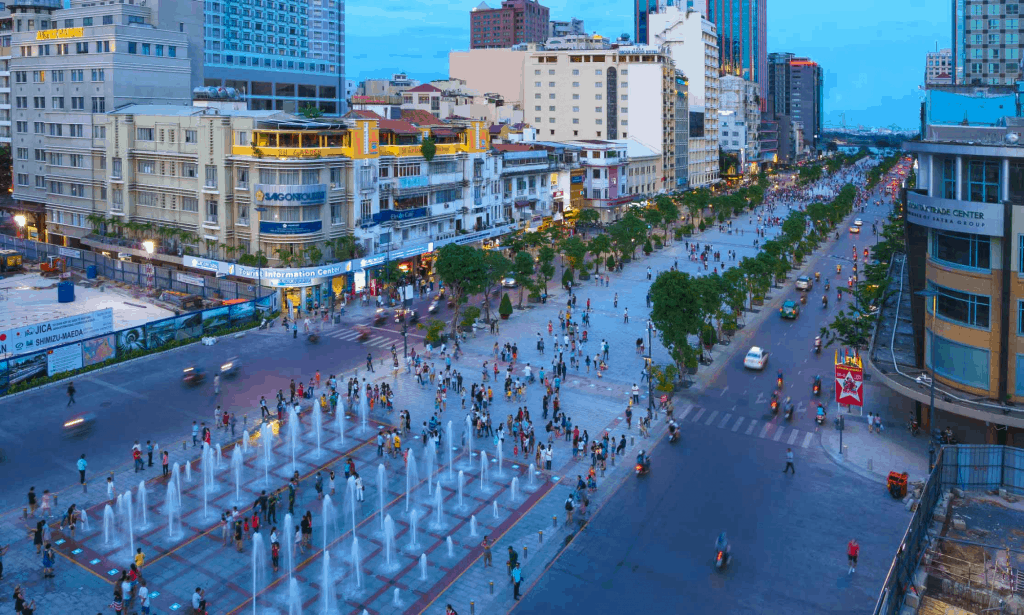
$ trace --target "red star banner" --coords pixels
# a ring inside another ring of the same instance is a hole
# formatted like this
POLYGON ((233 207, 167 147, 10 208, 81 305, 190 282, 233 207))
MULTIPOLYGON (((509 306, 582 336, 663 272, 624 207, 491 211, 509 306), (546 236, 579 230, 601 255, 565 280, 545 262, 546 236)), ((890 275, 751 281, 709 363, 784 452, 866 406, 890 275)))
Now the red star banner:
POLYGON ((835 364, 836 399, 837 403, 854 406, 863 407, 864 403, 863 384, 863 371, 862 367, 848 363, 835 364))

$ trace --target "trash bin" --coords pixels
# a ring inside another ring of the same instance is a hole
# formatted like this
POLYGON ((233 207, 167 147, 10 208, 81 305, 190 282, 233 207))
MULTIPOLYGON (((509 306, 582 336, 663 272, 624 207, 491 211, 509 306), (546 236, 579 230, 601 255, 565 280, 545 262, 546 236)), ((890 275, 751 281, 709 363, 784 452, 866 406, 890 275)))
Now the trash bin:
POLYGON ((74 284, 70 281, 63 281, 58 283, 57 287, 58 301, 60 303, 69 303, 75 300, 74 284))
POLYGON ((334 324, 341 324, 341 315, 339 314, 335 314, 334 317, 334 324))
POLYGON ((96 265, 88 265, 86 268, 86 279, 95 279, 97 276, 97 269, 96 265))

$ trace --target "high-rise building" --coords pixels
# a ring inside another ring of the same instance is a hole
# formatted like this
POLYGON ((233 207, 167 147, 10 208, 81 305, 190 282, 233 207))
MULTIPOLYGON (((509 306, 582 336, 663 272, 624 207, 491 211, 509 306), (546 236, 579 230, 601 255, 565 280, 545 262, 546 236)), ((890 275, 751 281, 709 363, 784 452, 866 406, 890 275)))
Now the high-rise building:
POLYGON ((536 128, 538 139, 555 141, 625 139, 633 138, 657 150, 662 157, 666 185, 674 188, 685 187, 686 169, 677 167, 677 161, 687 159, 677 151, 677 116, 686 112, 686 91, 676 83, 685 80, 669 56, 654 46, 614 46, 607 44, 587 49, 529 51, 524 64, 524 120, 536 128))
POLYGON ((953 84, 952 52, 951 49, 943 49, 935 52, 928 52, 926 56, 925 79, 925 87, 936 85, 949 85, 953 84))
POLYGON ((718 123, 719 95, 718 38, 715 31, 715 25, 695 10, 668 5, 648 15, 649 36, 653 44, 667 49, 677 69, 682 71, 688 82, 689 137, 688 142, 688 182, 691 187, 709 186, 719 181, 719 130, 718 123))
POLYGON ((207 0, 205 4, 205 47, 203 57, 205 85, 232 87, 247 94, 250 107, 255 110, 281 110, 294 113, 306 106, 316 106, 326 115, 337 115, 345 112, 345 0, 291 0, 283 2, 240 0, 207 0))
POLYGON ((1024 26, 1020 19, 1020 3, 1012 1, 953 0, 952 39, 953 76, 956 84, 975 85, 985 85, 1014 84, 1021 76, 1020 68, 1021 56, 1020 40, 1024 35, 1024 26))
POLYGON ((769 58, 769 82, 767 96, 767 114, 773 119, 779 120, 780 142, 780 158, 787 162, 793 162, 790 156, 799 156, 803 147, 815 148, 823 130, 823 74, 820 65, 810 59, 796 57, 790 53, 772 53, 769 58), (799 124, 800 137, 789 141, 800 145, 791 148, 785 148, 781 145, 785 142, 785 127, 788 122, 799 124), (782 120, 784 116, 790 120, 782 120))
POLYGON ((470 49, 489 48, 507 48, 521 43, 542 42, 547 39, 549 26, 549 9, 534 0, 503 0, 499 8, 491 8, 484 1, 470 11, 471 33, 470 49))
POLYGON ((11 145, 11 94, 10 63, 12 53, 11 40, 12 21, 10 8, 2 7, 0 11, 0 144, 11 145))
MULTIPOLYGON (((700 7, 704 0, 695 0, 699 8, 705 8, 704 16, 715 24, 718 37, 719 63, 722 76, 728 74, 741 76, 745 79, 758 84, 761 92, 768 91, 767 65, 766 0, 706 0, 706 6, 700 7)), ((762 111, 767 109, 762 101, 762 111)))
POLYGON ((644 45, 649 44, 649 14, 657 12, 660 0, 634 0, 634 38, 636 43, 644 45))
MULTIPOLYGON (((10 60, 13 131, 11 144, 14 161, 13 207, 31 220, 29 235, 60 243, 59 235, 68 236, 87 226, 85 219, 101 202, 126 196, 112 176, 121 169, 107 169, 105 158, 94 153, 106 146, 107 133, 98 117, 131 103, 184 106, 191 103, 193 86, 202 83, 202 62, 195 62, 202 45, 202 3, 195 0, 149 0, 145 3, 100 3, 76 0, 65 10, 61 0, 17 0, 7 5, 12 17, 11 47, 17 51, 10 60), (59 232, 45 233, 45 216, 61 210, 65 226, 59 232)), ((148 139, 164 141, 162 129, 147 132, 148 139)), ((149 170, 166 163, 162 158, 150 163, 149 170)))
POLYGON ((720 114, 729 110, 733 115, 728 128, 723 121, 720 127, 720 139, 723 144, 723 149, 729 151, 725 146, 727 139, 730 147, 735 139, 742 148, 741 161, 743 167, 739 172, 743 173, 756 171, 756 165, 760 161, 759 130, 761 122, 760 99, 758 85, 735 75, 726 75, 721 78, 720 97, 720 114))
POLYGON ((569 36, 572 35, 585 35, 584 21, 579 19, 573 18, 567 21, 557 20, 551 20, 549 23, 548 34, 548 38, 569 36))

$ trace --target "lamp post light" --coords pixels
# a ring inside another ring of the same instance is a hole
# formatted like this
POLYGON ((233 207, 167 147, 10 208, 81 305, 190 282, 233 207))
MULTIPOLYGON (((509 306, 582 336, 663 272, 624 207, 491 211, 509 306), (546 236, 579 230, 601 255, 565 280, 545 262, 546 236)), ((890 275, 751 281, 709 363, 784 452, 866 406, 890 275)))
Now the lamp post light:
MULTIPOLYGON (((921 290, 914 294, 932 300, 932 337, 931 342, 928 348, 930 356, 929 364, 931 373, 929 411, 929 437, 935 428, 934 422, 935 412, 934 406, 935 392, 934 337, 935 337, 934 328, 937 305, 938 292, 932 289, 921 290)), ((934 448, 930 447, 929 454, 930 460, 929 465, 930 469, 934 464, 934 448)))
POLYGON ((147 287, 151 289, 154 285, 155 269, 152 263, 152 256, 155 251, 155 242, 152 240, 144 240, 142 243, 144 249, 147 254, 147 287))
POLYGON ((653 349, 653 334, 654 326, 652 321, 648 321, 647 326, 648 338, 647 375, 649 392, 648 390, 648 405, 649 415, 653 415, 654 410, 653 393, 653 361, 652 357, 653 349))
POLYGON ((259 305, 258 304, 261 294, 262 289, 261 282, 262 258, 262 253, 260 245, 260 229, 262 217, 262 213, 268 210, 266 207, 258 206, 253 209, 257 212, 258 218, 256 228, 257 247, 256 256, 258 272, 258 282, 256 292, 256 308, 258 309, 259 305))
POLYGON ((25 239, 24 235, 27 222, 26 216, 22 214, 18 214, 14 216, 14 220, 19 230, 18 235, 25 239))

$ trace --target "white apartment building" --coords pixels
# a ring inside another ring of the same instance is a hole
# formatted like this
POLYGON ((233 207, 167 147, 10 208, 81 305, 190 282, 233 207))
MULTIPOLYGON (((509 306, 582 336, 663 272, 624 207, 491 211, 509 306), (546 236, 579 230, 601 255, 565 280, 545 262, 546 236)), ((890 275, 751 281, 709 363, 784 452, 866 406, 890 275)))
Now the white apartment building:
POLYGON ((689 140, 688 151, 689 185, 693 187, 709 186, 719 181, 718 145, 719 141, 718 113, 720 102, 720 82, 718 38, 715 24, 693 9, 681 9, 677 6, 664 6, 648 16, 648 30, 651 42, 666 49, 674 62, 675 66, 685 74, 688 81, 689 97, 689 140))
POLYGON ((614 142, 625 144, 627 161, 626 166, 625 193, 631 196, 633 201, 654 196, 665 192, 666 188, 663 176, 663 161, 660 153, 653 148, 634 139, 614 140, 614 142))
POLYGON ((668 185, 677 186, 677 178, 686 176, 686 169, 677 168, 677 115, 686 111, 686 94, 677 85, 677 71, 670 57, 656 47, 604 45, 598 48, 536 51, 527 54, 523 69, 524 119, 538 130, 538 139, 554 141, 574 141, 624 139, 634 138, 656 149, 663 158, 663 167, 668 185))
POLYGON ((760 157, 759 129, 761 118, 758 85, 739 76, 726 75, 721 78, 720 113, 720 131, 724 134, 719 138, 723 144, 728 140, 730 146, 737 135, 725 135, 726 128, 721 118, 721 114, 727 111, 733 112, 734 116, 730 121, 730 132, 737 132, 734 127, 742 124, 744 144, 741 153, 742 173, 757 173, 757 163, 760 157))
POLYGON ((948 48, 933 52, 926 53, 925 82, 925 86, 942 85, 951 85, 953 82, 952 74, 953 70, 952 50, 948 48))
POLYGON ((63 227, 65 237, 44 237, 55 244, 86 231, 85 217, 107 200, 109 185, 105 158, 97 154, 107 146, 105 113, 130 103, 191 104, 191 44, 201 40, 202 7, 200 3, 156 0, 136 4, 73 2, 70 9, 58 9, 60 0, 45 8, 38 0, 19 0, 31 6, 8 5, 12 20, 10 65, 13 131, 12 136, 14 210, 27 216, 30 238, 44 226, 43 213, 54 208, 67 212, 72 223, 63 227))

